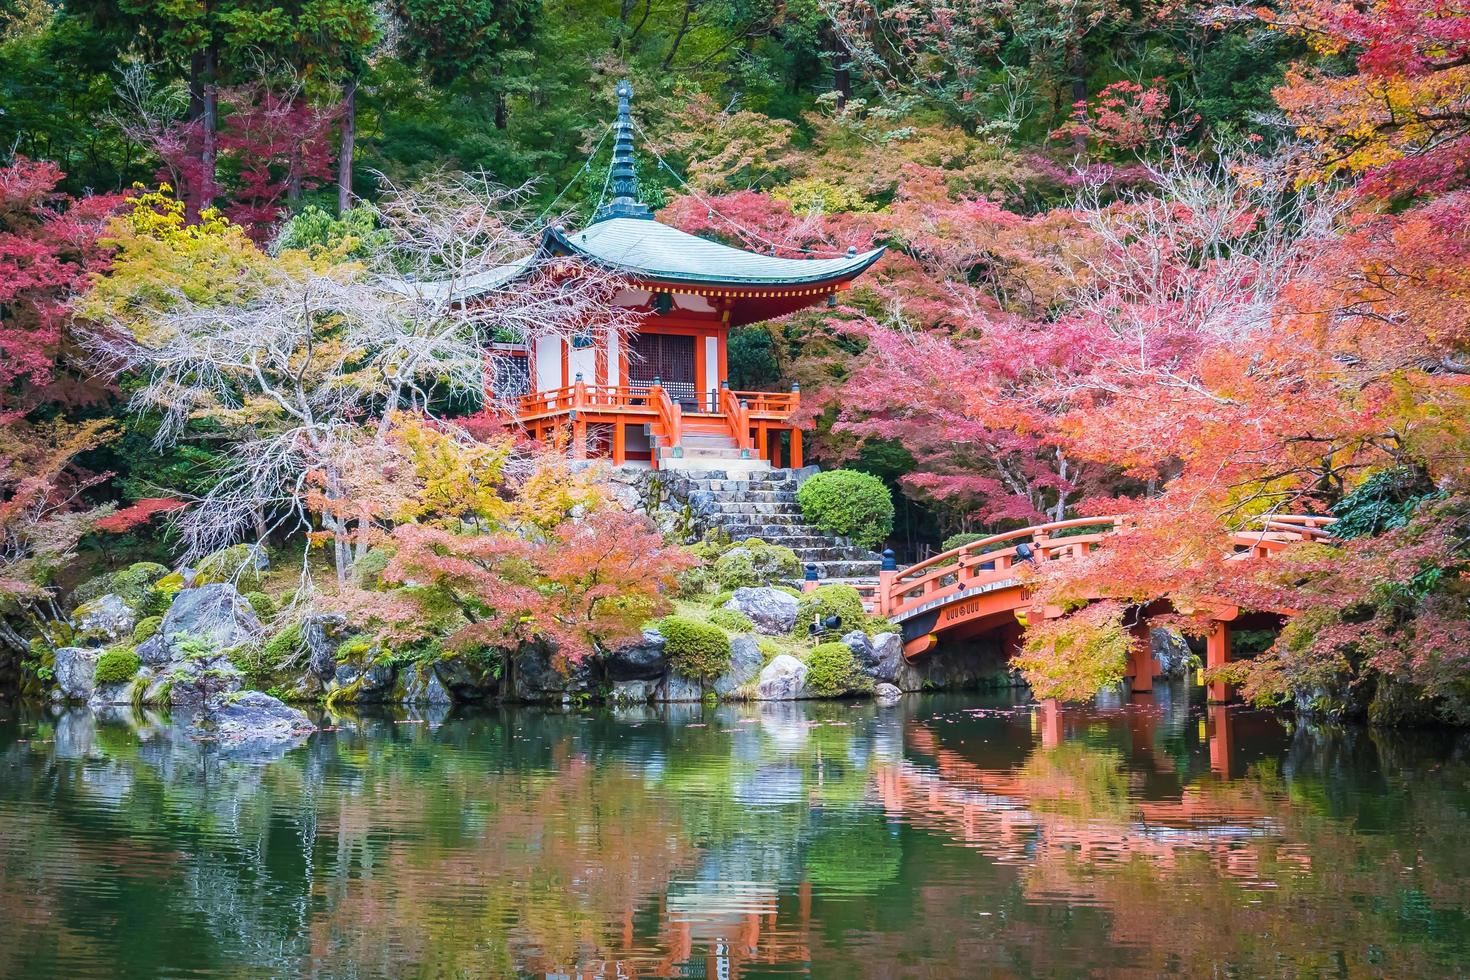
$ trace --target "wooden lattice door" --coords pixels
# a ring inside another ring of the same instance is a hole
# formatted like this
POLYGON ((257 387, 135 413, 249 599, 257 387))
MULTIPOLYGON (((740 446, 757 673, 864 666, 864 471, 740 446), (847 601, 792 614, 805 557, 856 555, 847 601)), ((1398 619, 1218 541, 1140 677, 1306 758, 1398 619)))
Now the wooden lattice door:
POLYGON ((634 387, 647 387, 657 378, 673 399, 679 402, 687 409, 695 409, 699 404, 699 394, 696 386, 695 337, 684 335, 653 334, 637 333, 629 341, 629 382, 634 387))

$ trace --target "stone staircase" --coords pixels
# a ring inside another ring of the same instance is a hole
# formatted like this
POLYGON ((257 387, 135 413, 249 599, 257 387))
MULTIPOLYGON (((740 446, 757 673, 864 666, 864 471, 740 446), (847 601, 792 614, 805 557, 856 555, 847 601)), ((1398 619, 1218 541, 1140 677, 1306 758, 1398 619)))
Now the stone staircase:
POLYGON ((717 471, 728 477, 740 475, 754 475, 769 471, 769 463, 737 448, 724 416, 704 416, 692 413, 684 415, 681 444, 677 456, 672 448, 661 445, 662 437, 655 436, 655 448, 661 469, 693 474, 717 471))
POLYGON ((804 565, 815 565, 820 579, 876 579, 881 563, 879 556, 804 523, 796 496, 801 471, 771 468, 764 461, 756 460, 764 469, 735 473, 724 469, 682 474, 681 494, 688 502, 701 532, 718 529, 736 541, 753 537, 792 549, 804 565))

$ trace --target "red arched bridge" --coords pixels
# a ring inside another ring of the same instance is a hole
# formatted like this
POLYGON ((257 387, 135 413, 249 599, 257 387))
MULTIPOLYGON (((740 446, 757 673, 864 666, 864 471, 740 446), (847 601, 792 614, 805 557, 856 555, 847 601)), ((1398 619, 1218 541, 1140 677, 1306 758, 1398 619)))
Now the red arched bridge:
MULTIPOLYGON (((941 639, 956 640, 998 633, 1007 651, 1014 650, 1030 616, 1058 615, 1058 611, 1036 608, 1022 566, 1038 567, 1050 562, 1074 560, 1106 545, 1109 538, 1129 522, 1126 517, 1101 517, 1052 522, 982 538, 903 569, 882 572, 870 598, 873 612, 888 618, 901 628, 905 657, 911 660, 931 650, 941 639)), ((1331 538, 1326 528, 1333 518, 1304 515, 1268 517, 1259 530, 1234 533, 1230 540, 1233 560, 1268 558, 1294 543, 1331 538)), ((1248 611, 1227 603, 1212 604, 1212 628, 1208 638, 1206 665, 1213 668, 1229 661, 1231 629, 1249 629, 1278 624, 1291 610, 1248 611)), ((1152 691, 1153 661, 1149 642, 1148 609, 1143 609, 1133 629, 1138 640, 1127 671, 1134 692, 1152 691)), ((1223 684, 1210 685, 1211 700, 1225 700, 1229 693, 1223 684)))

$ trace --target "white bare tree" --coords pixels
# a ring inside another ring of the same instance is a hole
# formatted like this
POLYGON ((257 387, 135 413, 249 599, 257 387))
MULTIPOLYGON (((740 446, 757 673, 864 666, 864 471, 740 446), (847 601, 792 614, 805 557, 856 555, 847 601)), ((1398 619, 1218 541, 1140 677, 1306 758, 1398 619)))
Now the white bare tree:
POLYGON ((229 448, 216 484, 177 517, 189 559, 242 540, 261 513, 271 516, 264 530, 312 527, 314 509, 332 540, 339 581, 367 547, 367 517, 353 515, 351 474, 386 436, 395 411, 427 412, 448 395, 485 391, 491 338, 570 337, 591 327, 627 332, 632 319, 611 303, 617 283, 609 274, 547 257, 518 225, 520 193, 494 187, 482 178, 442 173, 422 188, 393 188, 373 211, 386 234, 365 262, 325 266, 284 257, 259 264, 243 300, 222 306, 196 302, 181 294, 165 297, 146 313, 148 341, 119 321, 91 335, 92 347, 119 372, 134 371, 143 378, 131 407, 161 413, 160 444, 179 439, 192 418, 212 417, 251 434, 229 448))

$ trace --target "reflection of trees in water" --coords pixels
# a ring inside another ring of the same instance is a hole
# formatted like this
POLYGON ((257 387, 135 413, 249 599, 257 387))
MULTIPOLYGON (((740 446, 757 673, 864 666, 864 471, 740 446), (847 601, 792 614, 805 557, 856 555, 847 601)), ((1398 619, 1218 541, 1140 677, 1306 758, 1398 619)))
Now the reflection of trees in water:
POLYGON ((235 761, 165 735, 160 723, 97 725, 83 712, 58 719, 52 744, 9 744, 0 762, 0 975, 24 974, 39 963, 127 961, 146 973, 187 967, 228 972, 404 973, 410 964, 481 975, 601 969, 632 975, 668 974, 686 960, 715 972, 744 964, 813 962, 826 975, 900 976, 911 970, 1069 972, 1083 967, 1208 973, 1225 961, 1246 974, 1380 969, 1433 974, 1465 950, 1470 858, 1460 845, 1470 773, 1464 741, 1313 727, 1249 736, 1268 751, 1227 781, 1211 774, 1193 723, 1167 713, 1154 733, 1129 714, 1076 715, 1056 748, 1039 748, 1026 716, 914 718, 865 706, 785 704, 621 716, 510 712, 452 718, 438 727, 387 718, 353 720, 270 763, 235 761))

